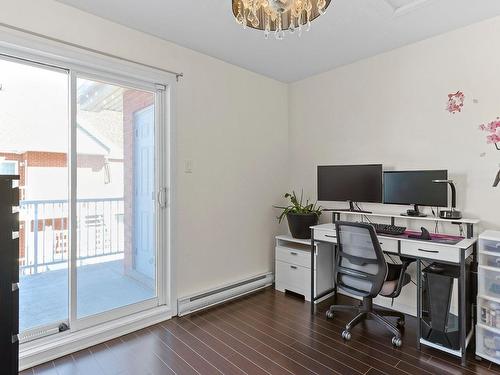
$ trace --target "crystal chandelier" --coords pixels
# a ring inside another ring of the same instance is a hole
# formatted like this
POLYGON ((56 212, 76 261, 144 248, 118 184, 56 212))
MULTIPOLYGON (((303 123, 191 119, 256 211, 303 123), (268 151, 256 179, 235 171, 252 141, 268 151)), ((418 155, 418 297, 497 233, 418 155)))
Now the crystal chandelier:
POLYGON ((331 0, 232 0, 232 7, 234 16, 237 22, 244 28, 249 27, 264 31, 265 38, 268 39, 271 32, 274 32, 276 39, 281 40, 284 38, 286 29, 292 34, 296 32, 300 36, 304 30, 309 31, 311 26, 311 22, 324 13, 330 4, 331 0))

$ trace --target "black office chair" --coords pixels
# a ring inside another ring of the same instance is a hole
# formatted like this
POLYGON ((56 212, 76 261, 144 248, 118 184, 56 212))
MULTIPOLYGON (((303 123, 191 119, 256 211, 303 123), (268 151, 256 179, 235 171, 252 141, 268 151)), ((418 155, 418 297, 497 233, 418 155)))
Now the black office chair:
POLYGON ((346 340, 351 340, 351 329, 364 319, 371 318, 385 326, 389 331, 393 333, 392 344, 397 347, 402 346, 401 329, 404 325, 404 314, 388 309, 373 309, 373 300, 378 294, 391 298, 396 298, 400 294, 402 287, 411 281, 410 275, 406 273, 406 269, 413 260, 401 257, 402 264, 387 264, 373 225, 363 223, 343 222, 336 222, 338 249, 336 257, 335 278, 338 287, 345 291, 363 298, 362 302, 359 306, 345 305, 332 305, 327 312, 327 318, 333 318, 335 311, 353 311, 358 313, 356 317, 348 323, 342 333, 342 337, 346 340), (385 316, 398 317, 397 324, 392 324, 385 316))

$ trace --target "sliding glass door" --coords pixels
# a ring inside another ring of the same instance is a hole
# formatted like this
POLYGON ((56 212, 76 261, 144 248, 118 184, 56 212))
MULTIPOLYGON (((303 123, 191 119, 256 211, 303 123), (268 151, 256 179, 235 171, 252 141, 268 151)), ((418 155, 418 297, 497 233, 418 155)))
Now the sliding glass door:
POLYGON ((70 253, 68 239, 68 169, 67 164, 69 147, 68 90, 69 75, 66 70, 46 67, 41 65, 21 63, 13 59, 0 59, 0 174, 20 175, 19 240, 20 282, 20 313, 19 320, 21 332, 33 332, 36 336, 58 331, 59 324, 68 324, 68 262, 70 253))
POLYGON ((165 224, 165 196, 165 163, 159 155, 166 155, 165 131, 162 127, 164 116, 165 87, 71 68, 60 68, 12 58, 0 58, 0 174, 20 174, 20 319, 21 341, 28 341, 67 330, 77 330, 152 308, 165 303, 165 255, 158 251, 166 240, 165 233, 157 229, 160 223, 165 224))
POLYGON ((77 80, 77 96, 76 133, 77 155, 76 218, 77 222, 76 247, 76 317, 82 318, 150 300, 156 297, 155 188, 155 93, 79 76, 77 80))

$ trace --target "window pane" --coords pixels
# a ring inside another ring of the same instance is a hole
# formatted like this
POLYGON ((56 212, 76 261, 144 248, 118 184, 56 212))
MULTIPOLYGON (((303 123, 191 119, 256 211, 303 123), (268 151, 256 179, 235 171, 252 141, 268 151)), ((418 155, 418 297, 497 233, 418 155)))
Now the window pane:
POLYGON ((156 263, 154 185, 154 93, 80 78, 77 81, 78 92, 77 125, 77 303, 77 317, 85 317, 156 297, 156 263))

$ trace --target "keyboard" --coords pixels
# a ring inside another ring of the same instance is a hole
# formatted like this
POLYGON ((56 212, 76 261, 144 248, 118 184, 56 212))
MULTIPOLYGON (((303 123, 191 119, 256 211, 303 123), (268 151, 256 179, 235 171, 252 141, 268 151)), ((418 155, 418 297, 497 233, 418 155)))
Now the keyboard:
POLYGON ((375 230, 378 234, 397 235, 401 235, 405 233, 406 229, 406 227, 402 227, 393 225, 385 224, 372 223, 373 227, 374 226, 375 230))

